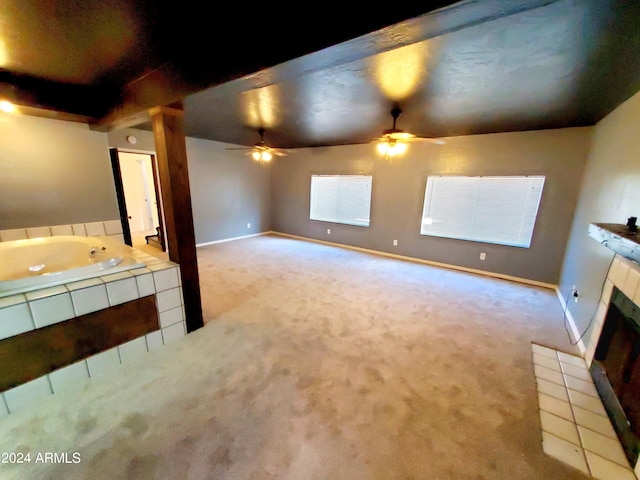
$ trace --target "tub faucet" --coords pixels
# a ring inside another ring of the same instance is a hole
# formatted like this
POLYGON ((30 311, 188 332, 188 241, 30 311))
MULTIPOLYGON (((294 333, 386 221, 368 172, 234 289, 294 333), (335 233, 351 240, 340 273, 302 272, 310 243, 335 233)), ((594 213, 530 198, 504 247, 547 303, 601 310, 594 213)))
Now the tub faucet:
POLYGON ((89 251, 89 257, 91 258, 95 258, 96 254, 98 250, 98 247, 91 247, 89 251))

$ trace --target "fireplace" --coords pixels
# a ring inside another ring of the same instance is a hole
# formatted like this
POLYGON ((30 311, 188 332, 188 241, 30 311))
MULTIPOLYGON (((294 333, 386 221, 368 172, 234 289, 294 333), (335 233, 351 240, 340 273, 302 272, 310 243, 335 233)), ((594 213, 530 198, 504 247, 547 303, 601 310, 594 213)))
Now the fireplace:
POLYGON ((640 449, 640 308, 618 288, 614 286, 590 368, 595 384, 631 465, 636 465, 640 449))

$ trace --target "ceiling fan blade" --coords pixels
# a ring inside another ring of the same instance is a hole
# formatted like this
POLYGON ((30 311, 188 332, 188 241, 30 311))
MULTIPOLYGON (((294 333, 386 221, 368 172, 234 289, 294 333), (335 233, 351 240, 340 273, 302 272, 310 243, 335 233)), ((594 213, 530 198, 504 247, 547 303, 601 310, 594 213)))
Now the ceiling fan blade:
POLYGON ((231 148, 225 148, 225 150, 250 150, 253 148, 251 147, 235 147, 231 148))
POLYGON ((411 139, 408 140, 413 141, 423 141, 440 145, 442 145, 446 143, 443 139, 439 138, 429 137, 416 135, 416 136, 411 139))
POLYGON ((281 156, 285 156, 288 154, 286 153, 281 151, 273 150, 269 153, 271 153, 274 155, 281 156))

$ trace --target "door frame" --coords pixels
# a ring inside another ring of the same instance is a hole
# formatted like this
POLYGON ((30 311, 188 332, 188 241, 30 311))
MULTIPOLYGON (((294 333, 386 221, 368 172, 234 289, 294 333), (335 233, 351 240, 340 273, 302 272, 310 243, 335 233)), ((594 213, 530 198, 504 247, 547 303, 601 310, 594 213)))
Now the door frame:
POLYGON ((158 215, 158 224, 162 251, 166 253, 166 247, 163 208, 161 202, 160 188, 157 170, 155 154, 146 152, 134 151, 129 151, 113 147, 109 149, 118 205, 124 240, 125 245, 133 246, 125 197, 120 164, 119 152, 136 154, 141 155, 148 155, 151 161, 154 190, 158 215))

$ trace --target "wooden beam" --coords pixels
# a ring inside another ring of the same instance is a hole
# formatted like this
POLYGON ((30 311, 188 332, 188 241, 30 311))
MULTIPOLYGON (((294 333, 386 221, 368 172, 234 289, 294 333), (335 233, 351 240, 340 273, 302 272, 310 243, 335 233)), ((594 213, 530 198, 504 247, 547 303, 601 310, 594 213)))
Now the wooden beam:
POLYGON ((152 122, 156 150, 158 170, 165 220, 167 248, 170 260, 179 264, 181 275, 186 318, 187 331, 191 332, 203 326, 203 320, 192 209, 185 138, 183 128, 183 110, 177 108, 155 107, 149 110, 152 122))

